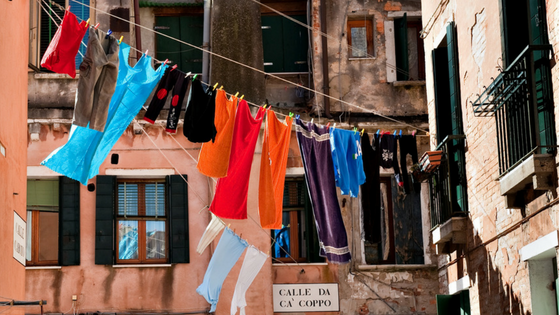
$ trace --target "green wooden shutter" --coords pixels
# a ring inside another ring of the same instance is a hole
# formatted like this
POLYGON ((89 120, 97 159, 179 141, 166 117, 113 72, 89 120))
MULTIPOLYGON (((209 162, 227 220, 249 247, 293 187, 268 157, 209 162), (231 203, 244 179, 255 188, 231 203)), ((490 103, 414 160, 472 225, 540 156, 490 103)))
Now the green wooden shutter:
POLYGON ((407 17, 406 12, 402 18, 395 19, 394 22, 395 46, 396 63, 397 71, 397 80, 401 81, 404 80, 409 80, 409 76, 408 49, 408 36, 407 17))
POLYGON ((469 315, 471 314, 470 307, 470 303, 469 290, 464 290, 459 293, 460 306, 460 314, 463 315, 469 315))
POLYGON ((460 88, 458 54, 455 23, 453 21, 447 25, 447 50, 449 78, 449 89, 451 112, 451 120, 452 128, 451 132, 455 135, 463 133, 462 122, 460 88))
POLYGON ((97 175, 96 196, 96 221, 95 244, 95 264, 108 265, 112 265, 114 262, 114 231, 115 227, 114 223, 115 213, 115 206, 116 176, 107 176, 97 175))
MULTIPOLYGON (((203 41, 203 16, 180 16, 180 40, 190 43, 199 47, 202 47, 203 41)), ((185 71, 190 71, 196 73, 202 73, 202 62, 203 52, 200 50, 184 44, 181 44, 180 48, 181 52, 181 63, 179 64, 179 68, 185 71)))
POLYGON ((436 295, 436 306, 438 315, 461 315, 460 310, 460 300, 458 295, 436 295))
POLYGON ((284 48, 283 23, 282 21, 283 17, 279 16, 261 16, 263 46, 264 68, 265 72, 284 72, 284 56, 283 52, 284 48))
MULTIPOLYGON (((41 29, 40 34, 40 53, 39 60, 41 60, 43 56, 46 51, 51 40, 56 32, 58 28, 56 24, 60 25, 61 22, 58 18, 53 12, 54 11, 62 19, 64 15, 64 11, 59 9, 58 6, 48 3, 44 3, 43 7, 48 10, 48 15, 42 7, 40 15, 41 13, 40 25, 41 29), (50 16, 52 16, 52 20, 50 16)), ((66 0, 53 0, 53 2, 62 6, 63 8, 66 4, 66 0)))
MULTIPOLYGON (((283 70, 285 72, 308 72, 308 30, 304 27, 288 19, 283 18, 282 23, 283 49, 283 63, 284 61, 283 70)), ((306 15, 291 16, 291 17, 301 22, 306 23, 306 15)))
MULTIPOLYGON (((169 64, 173 65, 177 64, 178 68, 184 71, 190 71, 183 67, 181 55, 182 44, 176 41, 162 35, 156 34, 156 59, 163 61, 169 58, 169 64)), ((154 30, 170 36, 174 38, 180 38, 181 31, 180 30, 180 18, 177 16, 156 16, 154 30)))
POLYGON ((168 216, 169 220, 170 250, 170 263, 189 263, 189 237, 188 214, 188 185, 182 177, 187 178, 187 175, 172 175, 166 177, 167 191, 167 208, 169 212, 168 216))
POLYGON ((80 265, 80 183, 62 175, 59 179, 59 253, 58 258, 60 266, 80 265))
POLYGON ((447 63, 447 52, 446 48, 437 48, 432 51, 432 60, 434 80, 434 86, 436 109, 437 139, 439 144, 447 135, 451 134, 451 115, 449 103, 449 87, 447 63))

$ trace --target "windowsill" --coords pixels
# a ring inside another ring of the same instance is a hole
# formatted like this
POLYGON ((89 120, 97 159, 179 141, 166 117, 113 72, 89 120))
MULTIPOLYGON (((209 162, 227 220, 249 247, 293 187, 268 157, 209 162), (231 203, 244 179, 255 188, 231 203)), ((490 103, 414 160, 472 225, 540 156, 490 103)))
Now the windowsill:
POLYGON ((275 75, 307 75, 310 73, 308 72, 269 72, 270 74, 275 75))
POLYGON ((276 267, 276 266, 280 267, 281 266, 285 266, 290 267, 302 265, 309 266, 326 266, 329 264, 325 262, 326 263, 273 263, 272 265, 276 267))
POLYGON ((396 81, 392 82, 393 86, 425 86, 426 82, 425 80, 415 80, 413 81, 396 81))
POLYGON ((34 75, 34 79, 60 79, 73 80, 77 80, 79 77, 79 73, 77 73, 75 78, 73 78, 66 74, 50 73, 37 73, 35 74, 34 75))
POLYGON ((430 269, 436 269, 437 265, 412 264, 410 265, 360 265, 358 266, 358 270, 366 271, 381 270, 385 271, 394 270, 398 271, 401 270, 409 270, 430 269))
POLYGON ((26 266, 25 269, 28 270, 39 270, 60 269, 63 267, 59 266, 26 266))
POLYGON ((113 268, 165 268, 172 267, 172 264, 130 264, 126 265, 112 265, 113 268))
POLYGON ((364 58, 356 57, 349 57, 348 60, 350 61, 367 60, 375 60, 378 58, 374 57, 362 57, 364 58))

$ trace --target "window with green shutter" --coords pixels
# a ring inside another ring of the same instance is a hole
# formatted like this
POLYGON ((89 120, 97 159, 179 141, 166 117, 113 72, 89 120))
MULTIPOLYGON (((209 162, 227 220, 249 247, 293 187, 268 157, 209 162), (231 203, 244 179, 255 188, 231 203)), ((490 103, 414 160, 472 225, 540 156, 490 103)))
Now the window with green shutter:
MULTIPOLYGON (((179 69, 187 72, 202 73, 202 51, 187 45, 178 42, 170 38, 156 34, 156 58, 162 61, 168 59, 170 65, 177 65, 179 69)), ((203 15, 185 15, 183 16, 156 16, 156 24, 153 28, 157 31, 172 37, 202 48, 203 40, 203 15)))
POLYGON ((420 37, 420 32, 422 28, 422 24, 418 17, 410 18, 405 12, 402 17, 394 19, 395 50, 396 68, 398 81, 402 81, 425 80, 424 52, 423 41, 420 37))
POLYGON ((470 315, 470 304, 469 291, 465 290, 457 294, 453 295, 436 295, 436 299, 437 315, 470 315))
MULTIPOLYGON (((307 28, 281 16, 276 16, 261 16, 263 45, 264 69, 267 72, 308 72, 308 32, 307 28)), ((306 15, 293 15, 291 17, 300 22, 306 24, 306 15)))

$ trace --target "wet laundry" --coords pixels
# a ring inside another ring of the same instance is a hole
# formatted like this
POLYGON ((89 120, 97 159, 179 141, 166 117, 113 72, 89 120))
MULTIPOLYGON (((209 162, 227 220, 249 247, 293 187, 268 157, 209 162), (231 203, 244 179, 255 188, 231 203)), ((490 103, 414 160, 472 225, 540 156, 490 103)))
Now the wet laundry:
POLYGON ((360 134, 355 131, 332 128, 329 130, 330 136, 330 140, 336 186, 341 188, 341 195, 349 195, 352 197, 357 197, 359 193, 359 186, 365 182, 365 177, 362 159, 362 151, 360 143, 360 134))
POLYGON ((214 121, 217 132, 216 137, 214 142, 203 143, 199 156, 197 167, 200 172, 205 175, 211 177, 219 178, 227 176, 230 156, 235 119, 237 107, 237 99, 234 95, 229 99, 224 90, 218 89, 216 97, 216 108, 214 121))
POLYGON ((397 157, 397 136, 389 133, 385 133, 381 135, 379 144, 381 157, 380 164, 384 169, 393 168, 395 178, 400 187, 404 185, 401 178, 399 165, 397 157))
POLYGON ((282 212, 285 178, 293 118, 289 117, 283 122, 279 121, 273 110, 267 110, 266 127, 265 125, 261 157, 259 187, 259 213, 262 228, 277 229, 282 229, 282 212))
POLYGON ((373 146, 370 142, 369 134, 365 133, 362 137, 361 144, 363 155, 363 168, 366 178, 365 182, 361 186, 362 193, 361 198, 363 218, 363 227, 364 239, 371 243, 377 243, 381 242, 381 224, 382 220, 381 207, 380 176, 380 160, 379 135, 374 135, 373 146))
POLYGON ((220 218, 237 219, 247 219, 247 198, 250 174, 257 138, 259 134, 265 110, 259 108, 254 119, 252 116, 248 105, 245 100, 241 100, 237 111, 231 149, 231 152, 227 177, 221 178, 217 180, 215 195, 209 210, 220 218))
POLYGON ((88 43, 84 58, 79 68, 80 72, 74 110, 73 124, 77 126, 86 127, 103 132, 107 121, 109 106, 117 83, 119 68, 119 47, 118 40, 111 35, 107 36, 107 34, 100 30, 90 26, 88 43))
POLYGON ((296 132, 304 167, 306 181, 312 206, 319 239, 320 251, 320 256, 325 257, 332 263, 347 263, 351 260, 346 231, 342 218, 340 207, 338 202, 336 188, 334 178, 334 169, 331 152, 329 131, 326 128, 318 126, 312 123, 305 124, 300 119, 296 119, 296 132))
POLYGON ((65 14, 61 23, 45 52, 41 61, 41 66, 56 73, 67 74, 73 78, 76 76, 76 67, 75 58, 78 52, 82 40, 88 29, 84 20, 79 24, 75 15, 68 10, 65 10, 65 14))
POLYGON ((209 87, 205 92, 200 80, 192 80, 187 107, 184 118, 183 133, 188 140, 194 143, 203 143, 211 141, 214 142, 216 137, 217 132, 216 127, 214 122, 215 118, 216 94, 219 92, 209 87))
POLYGON ((168 113, 167 123, 165 130, 170 133, 176 133, 177 126, 182 107, 182 104, 189 85, 189 80, 182 71, 168 68, 163 76, 147 109, 143 119, 153 124, 157 118, 161 110, 165 104, 169 94, 173 95, 172 96, 168 113))
POLYGON ((258 274, 268 257, 267 255, 263 253, 253 246, 249 246, 246 251, 244 260, 237 281, 231 304, 230 315, 234 315, 237 313, 237 309, 240 308, 240 315, 245 315, 245 307, 247 306, 246 297, 246 292, 258 274))

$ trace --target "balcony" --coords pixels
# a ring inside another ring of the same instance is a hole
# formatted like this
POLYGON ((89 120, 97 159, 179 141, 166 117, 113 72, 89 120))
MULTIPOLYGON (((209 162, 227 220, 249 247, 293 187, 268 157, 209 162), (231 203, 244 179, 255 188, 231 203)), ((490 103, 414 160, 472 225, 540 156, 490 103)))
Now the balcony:
POLYGON ((509 67, 501 73, 473 104, 475 115, 481 117, 496 116, 500 182, 502 195, 507 196, 508 207, 517 207, 515 201, 517 192, 525 190, 529 184, 533 184, 533 190, 546 190, 551 188, 554 169, 554 153, 557 147, 554 127, 552 83, 551 79, 550 58, 551 45, 528 45, 509 67))
POLYGON ((431 220, 433 243, 436 244, 438 254, 446 251, 447 243, 462 244, 466 243, 466 232, 467 200, 464 148, 465 144, 465 135, 449 135, 438 145, 437 150, 442 150, 442 158, 438 169, 434 172, 430 181, 431 220))

